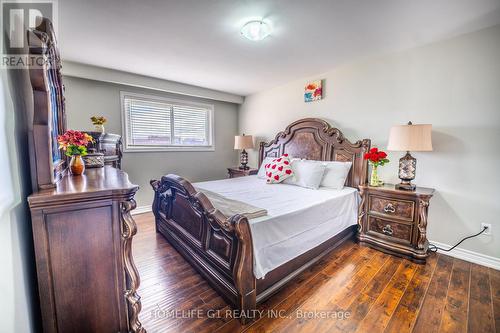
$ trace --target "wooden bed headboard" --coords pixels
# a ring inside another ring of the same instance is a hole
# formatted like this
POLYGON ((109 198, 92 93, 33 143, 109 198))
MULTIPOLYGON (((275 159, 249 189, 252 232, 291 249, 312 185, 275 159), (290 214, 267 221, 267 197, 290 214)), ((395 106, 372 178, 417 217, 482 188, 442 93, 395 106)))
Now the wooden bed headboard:
POLYGON ((327 161, 352 161, 352 166, 346 184, 347 186, 354 187, 367 183, 368 177, 368 163, 363 158, 364 153, 369 151, 371 142, 370 139, 363 139, 352 143, 344 137, 343 133, 339 129, 331 127, 326 121, 315 118, 304 118, 296 121, 287 126, 285 130, 277 134, 274 140, 267 143, 261 141, 259 151, 259 167, 265 157, 278 157, 287 152, 291 157, 327 161))

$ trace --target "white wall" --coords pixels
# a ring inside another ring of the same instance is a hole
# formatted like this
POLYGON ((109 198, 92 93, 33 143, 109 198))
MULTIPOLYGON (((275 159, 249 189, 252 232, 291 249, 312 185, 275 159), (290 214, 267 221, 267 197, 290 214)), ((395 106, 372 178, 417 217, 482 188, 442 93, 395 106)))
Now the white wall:
POLYGON ((234 137, 237 133, 238 119, 237 104, 167 93, 111 83, 71 77, 64 77, 68 129, 94 130, 89 118, 93 115, 103 115, 109 120, 105 127, 107 132, 121 134, 122 130, 121 121, 120 91, 134 92, 180 99, 186 99, 214 105, 215 127, 215 151, 199 152, 125 152, 122 161, 122 169, 128 173, 131 181, 140 186, 136 199, 138 207, 151 206, 153 197, 153 191, 149 183, 150 179, 158 179, 169 173, 175 173, 193 181, 211 180, 225 178, 227 174, 227 168, 236 164, 238 156, 237 151, 233 150, 234 137))
POLYGON ((30 180, 25 113, 30 101, 22 93, 21 85, 27 82, 24 71, 14 70, 9 73, 5 70, 1 70, 0 95, 0 175, 1 182, 0 199, 0 290, 2 297, 0 304, 0 312, 2 316, 2 321, 0 325, 0 332, 36 332, 39 324, 39 314, 37 296, 31 225, 26 199, 31 187, 30 180))
MULTIPOLYGON (((416 123, 433 123, 433 152, 412 154, 418 158, 416 184, 433 188, 438 190, 430 205, 428 233, 429 239, 447 244, 454 244, 462 237, 479 231, 481 222, 492 223, 492 236, 482 236, 466 241, 461 247, 484 254, 500 258, 500 170, 500 155, 497 150, 500 143, 500 25, 441 42, 395 54, 360 60, 311 78, 305 78, 247 97, 240 108, 239 125, 240 131, 268 140, 292 121, 306 117, 317 117, 325 119, 342 130, 346 136, 352 140, 371 137, 373 145, 385 149, 390 127, 395 124, 403 124, 410 120, 416 123), (310 103, 303 103, 303 87, 309 79, 325 79, 324 100, 310 103)), ((386 182, 397 182, 397 162, 402 153, 390 153, 391 164, 383 167, 380 174, 386 182)), ((256 165, 257 149, 250 154, 250 163, 256 165)))

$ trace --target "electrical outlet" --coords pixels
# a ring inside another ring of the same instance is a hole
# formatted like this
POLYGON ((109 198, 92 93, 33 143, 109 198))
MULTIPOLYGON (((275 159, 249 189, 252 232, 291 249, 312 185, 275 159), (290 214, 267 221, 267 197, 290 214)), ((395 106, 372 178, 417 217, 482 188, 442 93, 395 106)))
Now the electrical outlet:
POLYGON ((485 223, 481 223, 481 230, 485 228, 486 226, 487 228, 487 230, 482 234, 485 235, 491 235, 491 224, 485 223))

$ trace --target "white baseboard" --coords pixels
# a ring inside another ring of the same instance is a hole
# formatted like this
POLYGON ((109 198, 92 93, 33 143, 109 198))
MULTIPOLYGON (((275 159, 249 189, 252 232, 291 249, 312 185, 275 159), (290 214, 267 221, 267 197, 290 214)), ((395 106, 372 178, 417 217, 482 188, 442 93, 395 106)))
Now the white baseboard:
MULTIPOLYGON (((482 254, 472 251, 460 248, 456 248, 448 252, 438 250, 439 253, 447 255, 477 264, 489 267, 495 269, 500 270, 500 258, 498 258, 482 254)), ((448 249, 452 247, 451 245, 433 241, 428 242, 432 244, 442 248, 448 249)))
POLYGON ((132 210, 131 214, 134 215, 150 212, 152 211, 152 209, 151 205, 146 205, 148 206, 139 206, 132 210))

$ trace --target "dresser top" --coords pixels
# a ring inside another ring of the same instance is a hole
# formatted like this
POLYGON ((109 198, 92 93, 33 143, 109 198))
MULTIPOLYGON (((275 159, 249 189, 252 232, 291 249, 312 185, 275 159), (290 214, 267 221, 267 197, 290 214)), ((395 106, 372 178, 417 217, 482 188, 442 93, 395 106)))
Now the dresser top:
POLYGON ((74 176, 67 174, 58 182, 54 188, 45 189, 35 192, 28 197, 28 201, 31 207, 42 205, 49 203, 70 202, 76 202, 84 200, 90 196, 94 198, 119 197, 133 196, 138 189, 138 186, 133 184, 129 181, 127 173, 111 166, 106 166, 102 168, 87 168, 82 176, 74 176))
POLYGON ((415 190, 405 190, 397 189, 394 184, 385 184, 378 187, 374 187, 367 185, 362 185, 358 187, 361 189, 368 189, 378 191, 383 191, 397 194, 401 194, 421 196, 432 196, 436 190, 432 188, 420 187, 417 186, 415 190))

